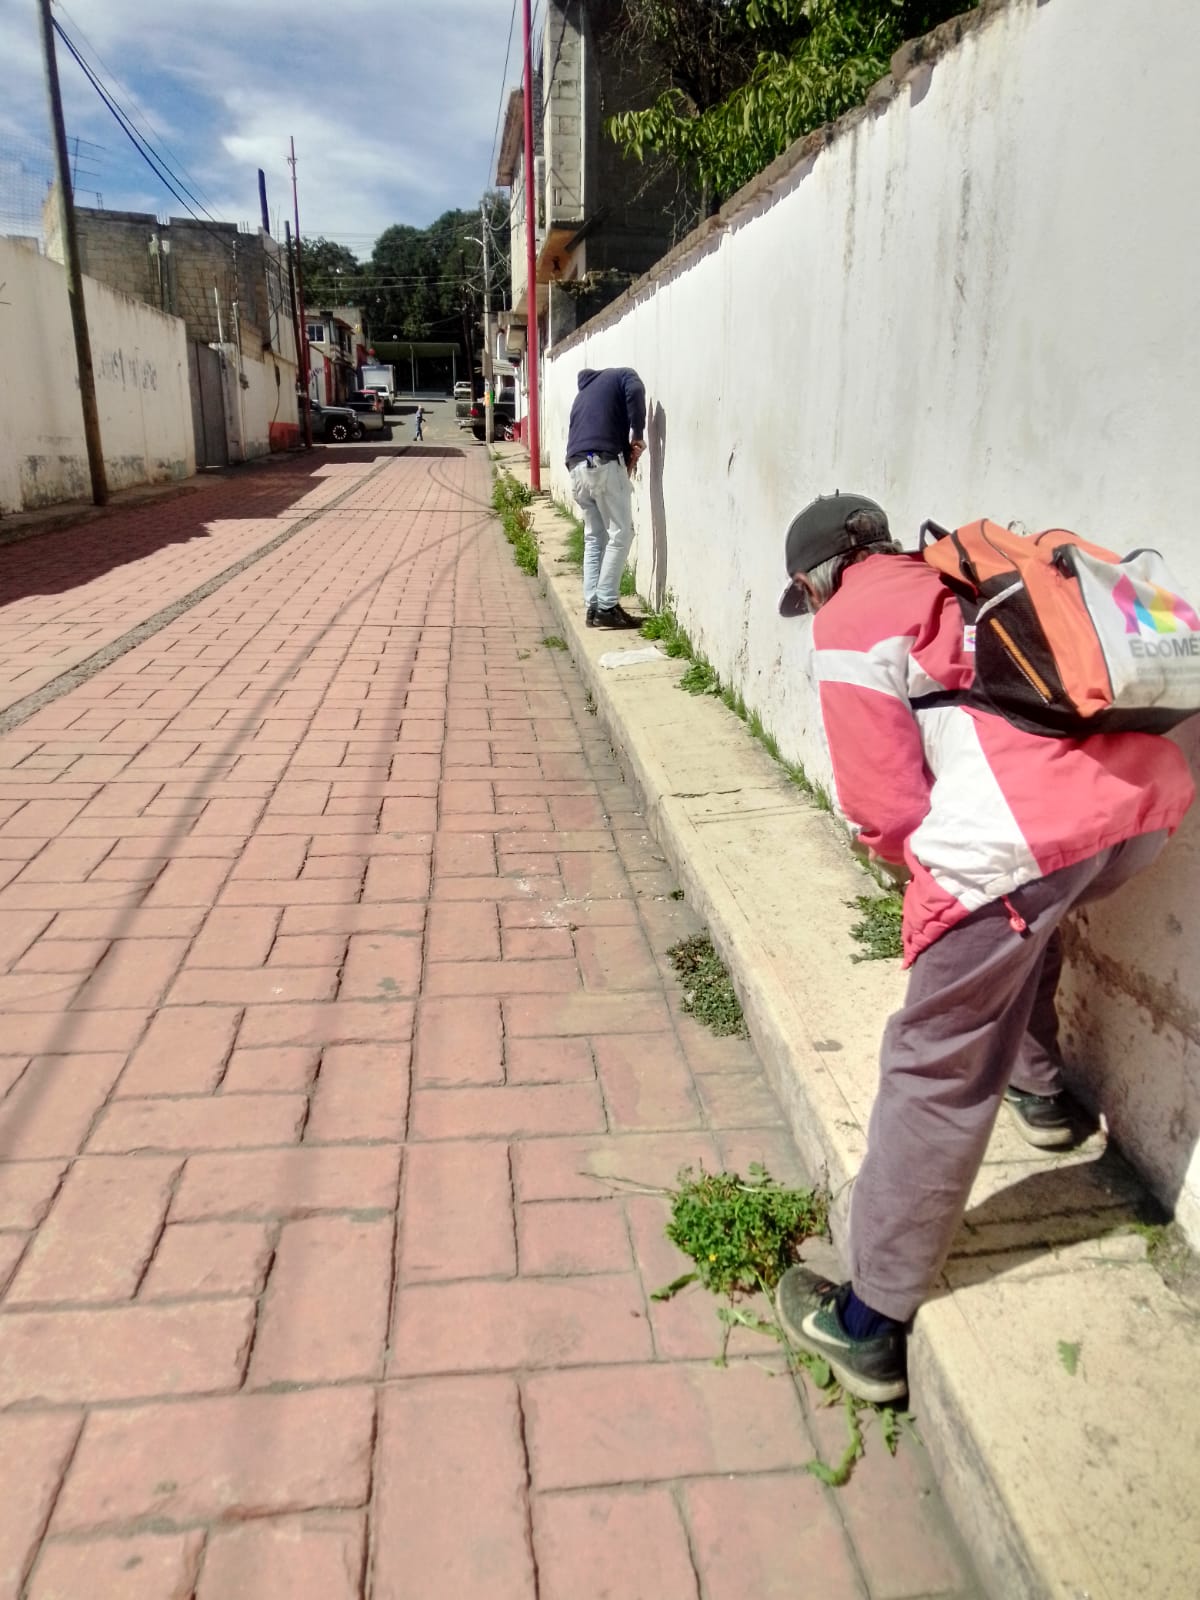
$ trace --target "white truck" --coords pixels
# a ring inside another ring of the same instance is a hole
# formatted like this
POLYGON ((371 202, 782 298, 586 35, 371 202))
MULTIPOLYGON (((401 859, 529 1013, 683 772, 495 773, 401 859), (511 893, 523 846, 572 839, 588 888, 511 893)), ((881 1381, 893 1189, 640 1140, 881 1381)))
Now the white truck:
POLYGON ((361 388, 379 390, 384 394, 386 408, 391 409, 397 395, 395 368, 392 364, 363 364, 360 370, 361 388))

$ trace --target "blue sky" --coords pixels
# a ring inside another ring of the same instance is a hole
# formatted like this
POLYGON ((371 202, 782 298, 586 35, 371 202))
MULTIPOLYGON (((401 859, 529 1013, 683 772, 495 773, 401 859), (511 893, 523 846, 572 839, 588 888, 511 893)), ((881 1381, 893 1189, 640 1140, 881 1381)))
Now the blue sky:
MULTIPOLYGON (((337 238, 364 257, 378 233, 395 221, 423 227, 448 208, 474 206, 495 175, 489 162, 502 95, 519 82, 521 30, 519 3, 506 75, 504 69, 514 0, 202 0, 71 0, 54 8, 61 24, 123 103, 215 218, 258 223, 257 168, 265 168, 273 229, 292 213, 287 140, 296 137, 302 232, 337 238)), ((34 170, 50 145, 36 0, 0 0, 0 33, 5 61, 4 97, 0 109, 0 232, 13 229, 12 208, 27 205, 31 181, 15 172, 14 162, 34 170)), ((84 150, 77 185, 80 203, 122 209, 187 214, 137 153, 60 42, 58 50, 68 134, 104 147, 84 150)))

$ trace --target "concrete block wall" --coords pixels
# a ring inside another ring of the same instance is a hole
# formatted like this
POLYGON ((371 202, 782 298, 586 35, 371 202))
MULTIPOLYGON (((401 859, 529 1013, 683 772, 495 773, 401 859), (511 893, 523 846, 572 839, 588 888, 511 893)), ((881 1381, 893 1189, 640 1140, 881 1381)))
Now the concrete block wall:
POLYGON ((200 223, 190 219, 172 218, 169 225, 171 277, 174 309, 186 320, 190 336, 217 341, 219 323, 227 339, 231 336, 234 301, 238 302, 241 319, 265 329, 266 313, 262 245, 256 236, 240 233, 235 224, 200 223), (221 316, 218 320, 214 287, 221 302, 221 316))
MULTIPOLYGON (((1200 211, 1185 198, 1200 190, 1200 111, 1191 64, 1200 57, 1200 13, 1190 0, 1157 0, 1132 23, 1125 0, 992 0, 901 54, 869 105, 794 147, 605 313, 555 348, 547 362, 543 420, 553 491, 570 495, 561 458, 579 368, 633 364, 648 385, 648 450, 635 485, 638 590, 660 604, 669 593, 692 638, 776 737, 784 753, 828 785, 830 774, 809 666, 808 624, 778 618, 785 525, 814 494, 853 487, 878 497, 910 547, 925 517, 953 526, 978 517, 1076 529, 1113 548, 1160 547, 1187 592, 1200 594, 1200 555, 1191 508, 1200 503, 1200 273, 1200 211)), ((1154 871, 1074 921, 1063 993, 1064 1045, 1075 1085, 1105 1113, 1118 1140, 1200 1247, 1200 1019, 1194 994, 1200 954, 1200 809, 1196 807, 1154 871)), ((1176 735, 1200 771, 1200 717, 1176 735)))
MULTIPOLYGON (((235 302, 242 322, 258 327, 257 350, 267 343, 281 354, 294 359, 294 336, 290 330, 291 302, 281 250, 266 233, 243 234, 235 224, 174 217, 161 224, 153 214, 77 208, 76 215, 82 268, 89 276, 146 303, 184 318, 189 337, 211 344, 232 335, 235 302), (268 288, 268 272, 274 275, 276 287, 268 288)), ((49 257, 64 261, 57 196, 52 192, 43 211, 49 257)))
POLYGON ((581 130, 581 76, 584 52, 582 0, 552 0, 548 6, 543 42, 543 76, 546 87, 543 115, 543 143, 546 159, 546 214, 548 227, 560 222, 580 223, 585 215, 584 170, 581 130))
MULTIPOLYGON (((151 242, 160 232, 157 220, 152 214, 104 212, 104 222, 99 222, 94 214, 81 207, 75 212, 82 271, 95 279, 160 309, 168 309, 160 298, 160 281, 151 242)), ((60 249, 54 259, 66 259, 60 249)))

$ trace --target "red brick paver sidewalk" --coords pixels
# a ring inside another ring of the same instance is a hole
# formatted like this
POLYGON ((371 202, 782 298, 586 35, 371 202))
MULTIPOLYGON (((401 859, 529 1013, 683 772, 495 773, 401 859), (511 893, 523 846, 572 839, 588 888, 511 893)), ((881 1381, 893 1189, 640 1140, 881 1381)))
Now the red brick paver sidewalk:
POLYGON ((87 517, 68 530, 34 535, 0 547, 0 711, 26 697, 121 636, 154 610, 169 605, 253 553, 313 511, 327 505, 363 475, 368 454, 343 452, 276 459, 209 480, 204 478, 163 499, 87 517))
POLYGON ((714 1039, 681 1014, 663 951, 694 924, 678 902, 564 655, 542 644, 552 627, 535 585, 517 572, 487 510, 482 453, 394 460, 285 544, 0 741, 0 1002, 0 1600, 401 1600, 636 1600, 893 1600, 975 1594, 916 1449, 890 1462, 876 1439, 848 1489, 828 1491, 802 1469, 817 1451, 841 1453, 842 1419, 801 1402, 767 1345, 742 1340, 723 1369, 713 1302, 696 1293, 659 1305, 647 1294, 680 1271, 656 1192, 686 1162, 740 1166, 761 1158, 783 1179, 797 1176, 793 1150, 749 1046, 714 1039))

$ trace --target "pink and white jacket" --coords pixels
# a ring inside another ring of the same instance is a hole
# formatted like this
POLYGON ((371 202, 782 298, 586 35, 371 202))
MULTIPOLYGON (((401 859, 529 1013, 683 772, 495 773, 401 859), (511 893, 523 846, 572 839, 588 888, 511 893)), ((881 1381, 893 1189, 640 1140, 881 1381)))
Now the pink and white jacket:
POLYGON ((905 965, 969 913, 1025 884, 1147 831, 1176 829, 1194 797, 1193 782, 1183 753, 1166 738, 1132 732, 1070 741, 1025 733, 1002 718, 957 705, 913 712, 909 700, 932 692, 970 688, 974 662, 957 599, 919 556, 877 555, 849 567, 835 596, 814 616, 814 662, 839 807, 871 852, 889 863, 906 863, 912 874, 903 905, 905 965))

